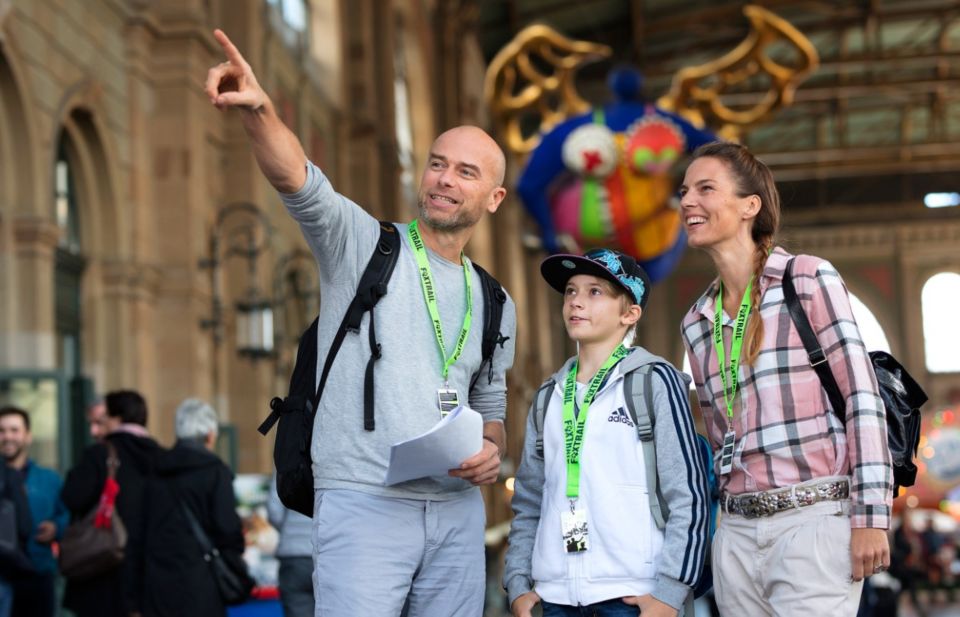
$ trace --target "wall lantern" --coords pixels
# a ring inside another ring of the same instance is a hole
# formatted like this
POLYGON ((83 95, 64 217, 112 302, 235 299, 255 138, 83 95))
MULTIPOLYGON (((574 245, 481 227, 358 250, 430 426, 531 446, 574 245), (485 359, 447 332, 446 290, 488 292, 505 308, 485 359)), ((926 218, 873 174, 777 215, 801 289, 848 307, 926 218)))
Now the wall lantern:
POLYGON ((219 345, 223 339, 224 307, 222 277, 222 268, 229 259, 236 257, 246 260, 246 278, 247 290, 233 305, 235 315, 236 349, 239 354, 254 359, 272 357, 274 353, 273 302, 260 290, 257 274, 257 261, 269 247, 272 233, 269 220, 253 203, 240 202, 227 205, 220 209, 209 239, 209 256, 200 260, 199 268, 209 271, 212 295, 210 317, 201 320, 201 326, 212 331, 214 343, 219 345))

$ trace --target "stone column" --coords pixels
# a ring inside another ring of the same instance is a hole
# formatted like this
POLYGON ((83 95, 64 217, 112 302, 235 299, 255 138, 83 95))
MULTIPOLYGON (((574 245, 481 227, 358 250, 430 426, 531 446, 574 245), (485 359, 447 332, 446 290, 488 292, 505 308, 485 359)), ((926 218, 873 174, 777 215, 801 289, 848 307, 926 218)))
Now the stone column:
POLYGON ((59 237, 59 230, 55 224, 45 219, 29 217, 22 217, 13 220, 14 262, 17 273, 16 288, 12 290, 19 308, 16 325, 8 338, 10 366, 43 369, 52 369, 56 367, 56 339, 54 319, 54 291, 55 251, 59 237))

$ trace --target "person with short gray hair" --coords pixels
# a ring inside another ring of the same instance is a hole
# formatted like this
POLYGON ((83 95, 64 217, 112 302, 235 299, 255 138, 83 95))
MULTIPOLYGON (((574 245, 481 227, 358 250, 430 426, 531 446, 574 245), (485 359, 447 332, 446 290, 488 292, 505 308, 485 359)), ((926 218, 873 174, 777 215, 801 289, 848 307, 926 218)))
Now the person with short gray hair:
POLYGON ((177 440, 173 448, 160 455, 149 492, 151 498, 145 543, 143 604, 141 613, 145 617, 192 617, 225 616, 226 610, 197 539, 188 523, 189 514, 196 519, 223 559, 240 568, 244 568, 242 557, 244 546, 241 521, 236 511, 236 501, 232 485, 233 474, 214 452, 218 430, 218 414, 210 404, 195 398, 188 398, 179 405, 175 414, 175 432, 177 440))
POLYGON ((178 440, 193 440, 202 442, 212 435, 214 441, 218 433, 219 421, 217 412, 207 403, 197 398, 188 398, 178 406, 175 416, 175 433, 178 440))

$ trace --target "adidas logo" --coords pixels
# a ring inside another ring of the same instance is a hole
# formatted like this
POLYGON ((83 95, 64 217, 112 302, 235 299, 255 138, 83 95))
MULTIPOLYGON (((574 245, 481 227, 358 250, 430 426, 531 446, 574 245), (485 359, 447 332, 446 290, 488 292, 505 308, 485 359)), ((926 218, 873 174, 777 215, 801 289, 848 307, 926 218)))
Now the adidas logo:
POLYGON ((623 407, 619 407, 611 413, 611 414, 608 418, 608 422, 621 423, 632 428, 634 424, 627 413, 623 407))

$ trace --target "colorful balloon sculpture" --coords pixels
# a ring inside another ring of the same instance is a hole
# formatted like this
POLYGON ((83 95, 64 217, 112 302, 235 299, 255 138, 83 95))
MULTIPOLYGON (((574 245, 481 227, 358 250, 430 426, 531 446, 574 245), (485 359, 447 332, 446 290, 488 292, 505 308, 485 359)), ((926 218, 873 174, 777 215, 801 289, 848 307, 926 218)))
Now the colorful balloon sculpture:
POLYGON ((613 70, 609 80, 615 102, 596 108, 578 94, 574 76, 581 65, 612 56, 613 50, 605 45, 569 39, 541 23, 524 28, 490 61, 483 91, 501 140, 520 161, 529 156, 516 188, 526 207, 539 226, 543 247, 550 252, 581 251, 597 245, 614 246, 637 257, 655 283, 669 274, 684 249, 685 240, 676 209, 671 207, 674 185, 670 166, 686 152, 717 138, 704 127, 712 127, 722 138, 738 140, 745 130, 772 117, 779 109, 792 103, 796 87, 819 66, 814 44, 789 23, 760 6, 746 5, 742 10, 750 26, 743 40, 732 50, 704 64, 682 68, 674 76, 670 90, 658 99, 656 106, 641 100, 642 78, 634 69, 613 70), (723 95, 750 82, 767 84, 767 91, 758 91, 755 104, 747 108, 728 106, 723 95))
POLYGON ((684 250, 685 240, 677 209, 673 204, 674 180, 669 173, 672 166, 683 154, 718 138, 711 133, 697 128, 679 116, 662 110, 641 99, 642 76, 634 69, 620 68, 611 73, 609 82, 615 101, 560 123, 544 136, 531 155, 517 185, 517 190, 527 209, 540 226, 544 246, 550 252, 566 251, 581 252, 595 246, 615 247, 637 258, 654 283, 668 275, 684 250))

